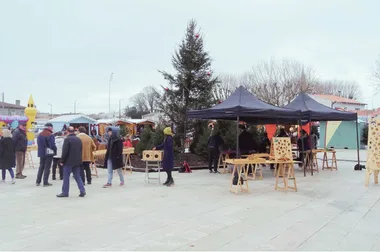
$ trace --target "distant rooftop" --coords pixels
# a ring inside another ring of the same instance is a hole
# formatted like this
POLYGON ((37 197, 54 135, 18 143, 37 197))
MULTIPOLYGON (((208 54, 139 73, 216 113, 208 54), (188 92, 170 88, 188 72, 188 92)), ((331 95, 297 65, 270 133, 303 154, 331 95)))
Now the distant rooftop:
POLYGON ((313 95, 315 96, 324 99, 332 101, 330 102, 335 102, 349 104, 362 105, 366 105, 368 104, 357 101, 356 100, 343 97, 333 95, 315 94, 313 95))
POLYGON ((25 109, 25 107, 20 105, 14 104, 3 102, 0 101, 0 107, 1 109, 4 105, 4 108, 11 109, 25 109))

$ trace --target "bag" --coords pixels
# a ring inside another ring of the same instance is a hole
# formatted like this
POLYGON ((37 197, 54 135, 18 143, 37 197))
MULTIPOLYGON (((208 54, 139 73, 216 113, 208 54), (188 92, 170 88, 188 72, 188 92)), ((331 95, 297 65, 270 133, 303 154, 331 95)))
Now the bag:
MULTIPOLYGON (((55 155, 55 154, 54 150, 50 149, 52 148, 46 147, 45 150, 45 156, 50 157, 56 156, 55 155)), ((48 140, 49 139, 45 138, 46 145, 49 146, 48 141, 48 140)))
MULTIPOLYGON (((235 173, 234 176, 233 181, 233 185, 238 185, 238 177, 239 177, 237 173, 235 173)), ((241 185, 245 184, 244 183, 244 181, 242 177, 240 177, 241 185)))
POLYGON ((359 167, 359 164, 357 164, 354 166, 354 170, 359 170, 366 169, 365 166, 366 165, 360 165, 359 167))

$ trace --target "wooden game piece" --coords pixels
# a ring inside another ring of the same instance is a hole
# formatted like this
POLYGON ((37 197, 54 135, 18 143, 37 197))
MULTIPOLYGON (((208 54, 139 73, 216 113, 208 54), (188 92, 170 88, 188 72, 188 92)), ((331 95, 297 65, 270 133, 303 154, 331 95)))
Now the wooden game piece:
POLYGON ((374 180, 375 184, 378 184, 378 177, 380 169, 380 119, 374 118, 372 118, 369 124, 368 137, 368 147, 366 167, 365 186, 369 186, 370 180, 370 176, 373 172, 374 176, 374 180))

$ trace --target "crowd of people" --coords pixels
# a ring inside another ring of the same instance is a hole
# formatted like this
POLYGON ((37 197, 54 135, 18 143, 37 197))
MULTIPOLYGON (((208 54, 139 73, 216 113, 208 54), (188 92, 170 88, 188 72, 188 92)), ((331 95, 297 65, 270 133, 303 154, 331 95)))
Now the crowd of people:
MULTIPOLYGON (((70 180, 70 176, 72 173, 80 192, 79 196, 83 198, 86 194, 85 185, 87 180, 87 185, 92 184, 91 164, 95 162, 93 152, 97 149, 96 144, 97 140, 87 134, 86 129, 82 126, 77 129, 71 126, 67 127, 65 132, 59 131, 54 133, 52 123, 46 123, 42 131, 37 138, 37 152, 40 162, 37 173, 36 186, 50 187, 53 184, 49 182, 50 172, 52 168, 52 179, 56 181, 57 171, 58 167, 59 179, 63 181, 62 192, 56 196, 62 198, 69 196, 70 180)), ((17 179, 24 179, 28 177, 23 174, 25 163, 25 159, 27 148, 26 124, 21 122, 17 129, 12 132, 8 129, 4 129, 0 130, 0 168, 2 172, 2 182, 6 181, 6 173, 8 170, 13 185, 17 179), (16 166, 16 175, 12 170, 16 166)), ((128 148, 132 147, 132 140, 128 137, 125 139, 119 136, 119 127, 110 126, 106 128, 106 133, 102 138, 106 143, 106 152, 104 162, 104 166, 107 170, 108 176, 107 182, 102 188, 108 188, 113 186, 113 174, 115 170, 118 174, 120 179, 120 186, 124 186, 125 181, 122 169, 124 166, 123 148, 128 148)), ((167 179, 164 185, 171 186, 174 182, 171 171, 174 167, 174 154, 172 133, 170 128, 165 128, 164 131, 165 138, 163 143, 153 149, 164 150, 163 168, 167 173, 167 179)))

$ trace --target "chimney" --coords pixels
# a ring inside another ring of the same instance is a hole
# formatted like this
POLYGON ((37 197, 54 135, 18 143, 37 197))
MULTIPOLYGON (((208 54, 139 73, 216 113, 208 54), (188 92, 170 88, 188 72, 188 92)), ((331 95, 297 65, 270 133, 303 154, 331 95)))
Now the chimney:
POLYGON ((20 106, 20 100, 16 100, 15 103, 17 106, 20 106))

